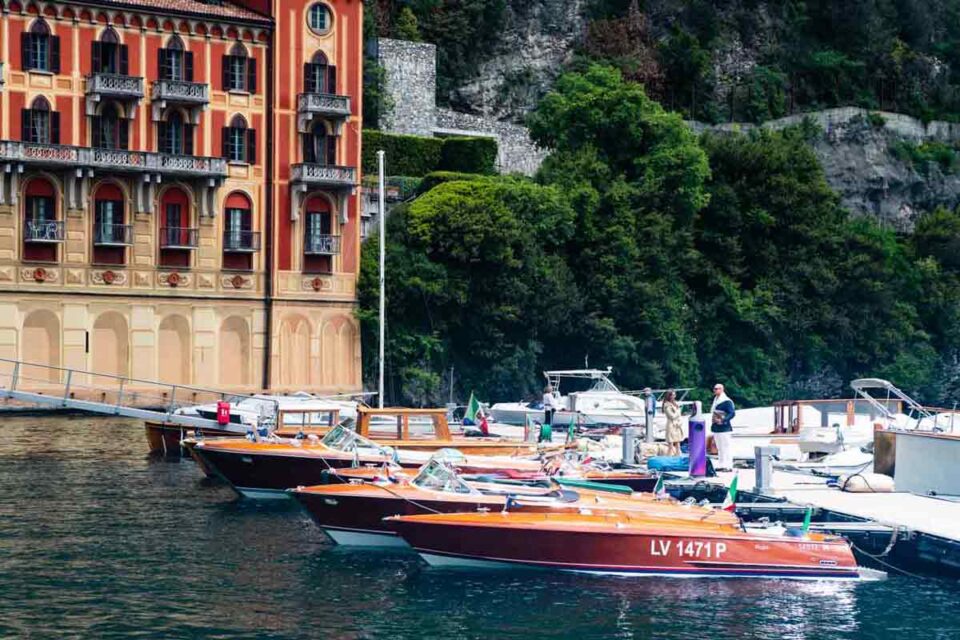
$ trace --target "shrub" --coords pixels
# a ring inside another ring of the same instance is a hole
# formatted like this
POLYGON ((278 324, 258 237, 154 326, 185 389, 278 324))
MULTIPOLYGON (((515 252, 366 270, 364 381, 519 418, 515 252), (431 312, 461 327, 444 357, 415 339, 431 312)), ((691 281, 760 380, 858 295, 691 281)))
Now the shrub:
POLYGON ((387 171, 391 174, 418 177, 433 171, 439 166, 444 143, 442 139, 427 137, 386 133, 368 129, 363 131, 362 171, 366 174, 376 174, 378 170, 377 151, 382 150, 386 152, 387 171))
POLYGON ((443 139, 443 145, 439 167, 441 170, 467 173, 494 174, 498 148, 496 139, 485 137, 451 137, 443 139))
POLYGON ((485 179, 485 176, 479 175, 475 173, 466 173, 447 171, 435 171, 425 176, 420 182, 417 191, 417 195, 424 194, 439 185, 447 182, 460 181, 472 181, 485 179))

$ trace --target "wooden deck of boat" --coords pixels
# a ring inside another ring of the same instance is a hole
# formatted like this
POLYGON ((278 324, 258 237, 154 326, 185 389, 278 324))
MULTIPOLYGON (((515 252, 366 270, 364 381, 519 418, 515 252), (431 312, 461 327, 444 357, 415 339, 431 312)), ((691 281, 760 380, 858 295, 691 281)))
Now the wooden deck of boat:
MULTIPOLYGON (((868 519, 878 524, 932 535, 960 542, 960 502, 942 498, 901 492, 887 493, 850 493, 827 487, 826 479, 788 471, 774 470, 771 486, 763 495, 785 499, 796 505, 811 506, 855 517, 868 519)), ((711 479, 729 486, 734 476, 739 473, 738 487, 740 491, 754 492, 755 479, 753 470, 743 469, 736 472, 724 472, 711 479)))

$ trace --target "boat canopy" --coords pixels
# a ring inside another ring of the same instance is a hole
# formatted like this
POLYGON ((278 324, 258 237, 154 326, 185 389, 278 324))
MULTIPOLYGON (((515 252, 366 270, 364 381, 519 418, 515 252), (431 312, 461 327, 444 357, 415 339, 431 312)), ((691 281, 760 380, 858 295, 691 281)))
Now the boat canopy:
POLYGON ((897 416, 890 411, 889 405, 892 398, 900 399, 905 407, 905 414, 910 418, 915 420, 914 429, 919 429, 922 422, 929 420, 933 422, 935 431, 943 431, 937 425, 937 419, 935 415, 892 383, 886 380, 877 378, 854 379, 851 383, 851 388, 874 407, 878 413, 884 417, 889 423, 897 424, 897 416), (884 400, 880 400, 871 395, 870 390, 879 390, 887 395, 884 400))

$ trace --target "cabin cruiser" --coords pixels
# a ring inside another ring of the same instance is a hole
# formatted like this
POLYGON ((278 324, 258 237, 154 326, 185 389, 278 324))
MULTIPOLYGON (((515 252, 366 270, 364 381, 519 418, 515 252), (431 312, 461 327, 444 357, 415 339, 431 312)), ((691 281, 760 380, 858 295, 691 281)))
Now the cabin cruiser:
MULTIPOLYGON (((562 426, 574 423, 580 426, 596 427, 607 426, 644 425, 646 417, 644 396, 639 392, 622 392, 609 378, 611 367, 605 370, 589 369, 544 371, 546 382, 559 394, 563 380, 587 380, 590 389, 559 396, 560 408, 554 416, 553 424, 562 426)), ((490 426, 496 431, 503 425, 525 426, 529 421, 544 422, 544 412, 541 400, 530 402, 500 402, 489 407, 491 415, 497 424, 490 426)), ((664 390, 655 390, 658 410, 655 419, 655 429, 662 434, 665 428, 665 418, 659 410, 664 390)), ((690 389, 676 389, 681 405, 696 405, 699 413, 699 403, 682 400, 690 389)))

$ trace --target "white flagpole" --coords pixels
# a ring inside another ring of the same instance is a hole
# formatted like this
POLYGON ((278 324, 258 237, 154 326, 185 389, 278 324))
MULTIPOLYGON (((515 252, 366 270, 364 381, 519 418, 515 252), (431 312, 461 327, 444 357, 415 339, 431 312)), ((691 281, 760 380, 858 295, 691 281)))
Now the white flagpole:
POLYGON ((379 169, 379 182, 378 186, 379 206, 379 323, 379 374, 378 405, 380 409, 384 407, 384 364, 385 342, 385 206, 385 175, 384 160, 385 152, 381 150, 377 152, 379 169))

